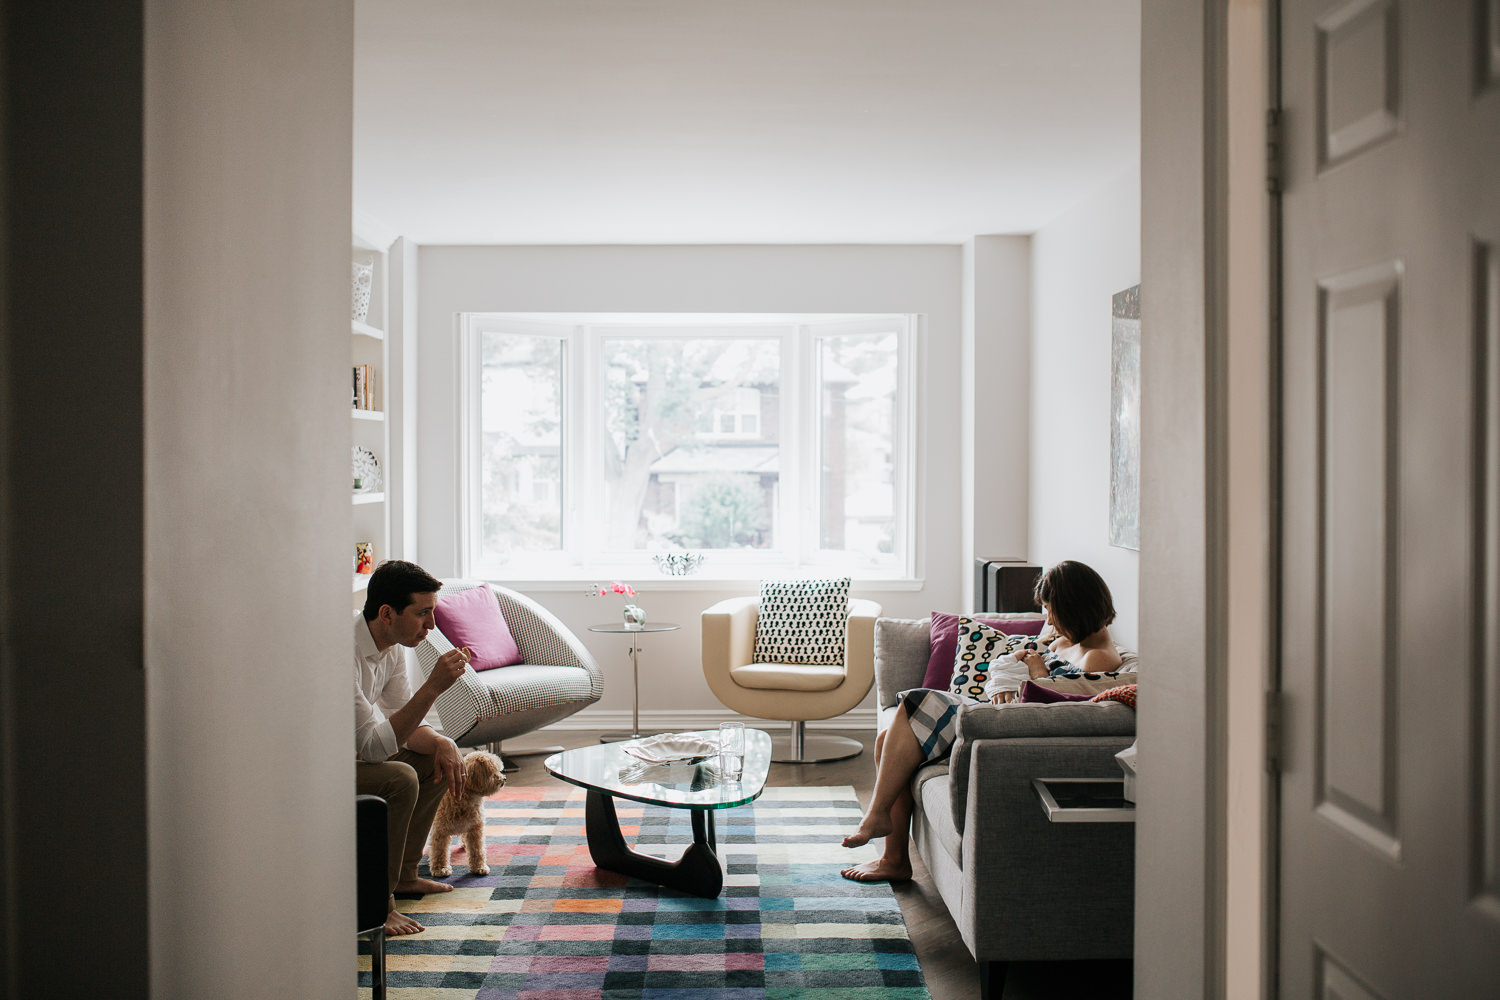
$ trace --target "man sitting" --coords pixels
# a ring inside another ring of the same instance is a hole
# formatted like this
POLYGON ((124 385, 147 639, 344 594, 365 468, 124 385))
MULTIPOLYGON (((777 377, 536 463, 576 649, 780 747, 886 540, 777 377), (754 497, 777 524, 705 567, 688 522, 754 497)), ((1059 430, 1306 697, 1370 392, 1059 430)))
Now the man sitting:
POLYGON ((422 723, 438 696, 462 676, 469 659, 468 648, 443 654, 424 683, 412 693, 401 647, 416 647, 434 626, 433 612, 442 583, 413 563, 393 560, 382 563, 372 574, 363 611, 354 613, 353 632, 355 679, 356 793, 377 795, 387 802, 389 911, 384 930, 390 935, 414 934, 424 929, 420 923, 395 909, 394 892, 451 892, 452 885, 418 876, 418 863, 441 797, 449 789, 460 795, 463 787, 462 760, 455 743, 422 723))

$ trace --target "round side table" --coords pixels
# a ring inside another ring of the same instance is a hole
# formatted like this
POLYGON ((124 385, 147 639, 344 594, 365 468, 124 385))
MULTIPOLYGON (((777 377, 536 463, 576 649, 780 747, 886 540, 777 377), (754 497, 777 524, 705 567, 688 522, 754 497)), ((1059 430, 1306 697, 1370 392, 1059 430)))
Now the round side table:
POLYGON ((599 738, 601 743, 627 740, 640 738, 641 734, 639 724, 639 703, 638 638, 640 634, 675 631, 682 627, 678 624, 661 622, 630 625, 622 623, 607 623, 588 626, 588 630, 592 632, 616 634, 628 634, 632 637, 631 657, 632 661, 634 694, 632 718, 632 733, 606 733, 599 738))

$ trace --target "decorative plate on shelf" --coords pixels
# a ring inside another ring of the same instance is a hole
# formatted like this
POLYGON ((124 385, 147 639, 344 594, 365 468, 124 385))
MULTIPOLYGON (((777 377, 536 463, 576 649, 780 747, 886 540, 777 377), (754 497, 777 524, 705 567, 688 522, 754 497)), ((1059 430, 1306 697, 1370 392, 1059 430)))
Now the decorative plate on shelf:
POLYGON ((378 461, 372 452, 355 444, 353 448, 353 479, 360 483, 354 489, 354 493, 369 493, 381 491, 383 486, 381 470, 378 461))

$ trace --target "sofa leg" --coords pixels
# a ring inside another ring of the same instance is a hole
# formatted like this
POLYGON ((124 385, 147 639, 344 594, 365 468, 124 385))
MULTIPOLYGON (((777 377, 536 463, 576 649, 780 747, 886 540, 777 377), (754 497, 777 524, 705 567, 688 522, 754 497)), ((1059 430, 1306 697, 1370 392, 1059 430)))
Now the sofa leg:
POLYGON ((1002 1000, 1007 967, 1007 963, 1003 961, 980 961, 979 966, 980 994, 981 1000, 1002 1000))

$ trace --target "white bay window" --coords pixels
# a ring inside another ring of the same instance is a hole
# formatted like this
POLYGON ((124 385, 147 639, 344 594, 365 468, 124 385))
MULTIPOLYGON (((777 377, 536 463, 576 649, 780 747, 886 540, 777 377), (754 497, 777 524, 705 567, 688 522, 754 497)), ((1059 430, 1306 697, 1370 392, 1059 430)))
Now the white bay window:
POLYGON ((461 319, 461 526, 465 574, 496 579, 536 580, 655 575, 650 556, 679 549, 706 553, 702 575, 720 579, 817 572, 877 579, 910 578, 914 567, 912 421, 916 317, 901 315, 807 316, 474 314, 461 319))

